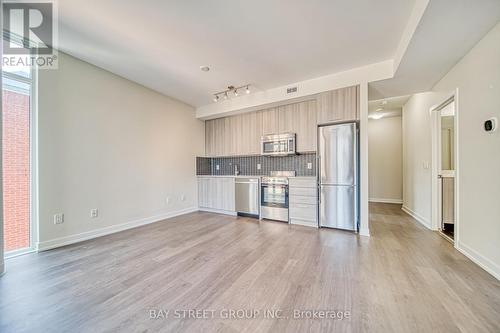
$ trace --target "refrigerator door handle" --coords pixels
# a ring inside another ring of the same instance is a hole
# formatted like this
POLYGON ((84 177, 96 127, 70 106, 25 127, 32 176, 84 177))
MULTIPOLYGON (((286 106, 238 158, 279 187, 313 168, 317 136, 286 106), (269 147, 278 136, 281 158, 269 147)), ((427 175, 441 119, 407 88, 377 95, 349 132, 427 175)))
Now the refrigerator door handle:
POLYGON ((318 203, 318 210, 321 203, 321 188, 320 190, 321 184, 321 176, 320 172, 321 168, 320 169, 321 158, 319 154, 318 152, 317 157, 317 184, 316 189, 317 187, 318 203))
POLYGON ((321 185, 317 186, 317 191, 319 207, 321 203, 321 185))

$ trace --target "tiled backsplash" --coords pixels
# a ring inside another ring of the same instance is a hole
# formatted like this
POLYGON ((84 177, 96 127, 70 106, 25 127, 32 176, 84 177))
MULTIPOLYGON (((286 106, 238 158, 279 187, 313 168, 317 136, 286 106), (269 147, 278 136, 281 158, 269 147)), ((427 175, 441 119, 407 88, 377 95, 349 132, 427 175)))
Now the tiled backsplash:
POLYGON ((254 156, 222 157, 211 158, 201 157, 197 157, 196 161, 197 167, 197 175, 234 175, 236 164, 240 175, 269 175, 270 171, 296 171, 297 176, 316 176, 316 153, 306 153, 304 154, 274 157, 268 156, 254 156), (308 163, 311 163, 311 169, 307 169, 308 163), (259 163, 261 166, 260 170, 257 168, 259 163))

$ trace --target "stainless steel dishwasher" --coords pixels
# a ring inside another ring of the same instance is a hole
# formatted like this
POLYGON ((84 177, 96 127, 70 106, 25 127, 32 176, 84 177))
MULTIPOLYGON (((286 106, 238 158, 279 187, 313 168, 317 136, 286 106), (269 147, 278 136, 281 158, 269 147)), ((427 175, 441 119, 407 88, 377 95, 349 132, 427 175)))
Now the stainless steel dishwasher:
POLYGON ((240 215, 246 216, 259 217, 259 178, 255 177, 237 177, 235 180, 235 204, 236 212, 240 215))

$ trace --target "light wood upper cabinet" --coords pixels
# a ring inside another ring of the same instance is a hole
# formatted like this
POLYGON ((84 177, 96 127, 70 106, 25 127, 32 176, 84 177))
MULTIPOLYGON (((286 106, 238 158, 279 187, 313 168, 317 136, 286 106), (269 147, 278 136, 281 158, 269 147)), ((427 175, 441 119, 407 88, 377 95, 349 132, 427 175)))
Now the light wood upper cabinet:
POLYGON ((226 151, 225 152, 226 136, 226 119, 224 118, 217 118, 219 119, 215 119, 214 128, 213 126, 214 133, 213 138, 214 136, 214 156, 224 156, 226 151))
POLYGON ((316 100, 311 100, 279 107, 278 110, 279 131, 276 133, 296 133, 296 143, 297 145, 296 150, 299 152, 308 152, 316 150, 316 100))
POLYGON ((279 133, 279 112, 278 108, 265 109, 267 110, 257 111, 260 112, 262 117, 262 131, 261 135, 264 135, 275 134, 279 133))
POLYGON ((280 106, 276 108, 278 113, 278 129, 272 134, 285 133, 296 133, 296 128, 298 121, 298 109, 297 104, 290 104, 288 105, 280 106))
POLYGON ((325 92, 317 95, 310 100, 276 107, 248 113, 205 121, 206 156, 228 156, 260 154, 260 139, 262 135, 285 133, 296 133, 297 145, 297 152, 307 152, 316 151, 317 125, 333 122, 359 120, 358 86, 354 86, 333 91, 325 92))
POLYGON ((310 100, 298 104, 297 107, 296 126, 295 131, 297 135, 297 151, 302 152, 307 152, 316 151, 317 133, 317 111, 316 104, 317 104, 315 100, 310 100))
POLYGON ((262 128, 263 124, 262 119, 262 114, 258 112, 253 112, 249 114, 249 121, 248 126, 250 133, 250 147, 249 154, 261 154, 261 144, 262 128))
POLYGON ((237 123, 236 119, 233 118, 235 117, 225 117, 224 120, 225 127, 224 130, 225 136, 225 140, 223 144, 223 151, 221 156, 231 156, 236 155, 236 146, 235 139, 237 132, 237 123))
POLYGON ((358 86, 354 86, 325 92, 319 94, 317 100, 317 120, 318 124, 322 124, 331 122, 342 121, 357 120, 359 119, 358 90, 358 86))
POLYGON ((262 114, 259 112, 252 112, 239 115, 241 124, 240 129, 240 133, 238 143, 240 148, 238 151, 238 155, 253 154, 260 154, 260 140, 262 129, 262 114))
POLYGON ((205 122, 205 152, 206 156, 211 157, 215 156, 215 120, 208 120, 206 121, 205 122))

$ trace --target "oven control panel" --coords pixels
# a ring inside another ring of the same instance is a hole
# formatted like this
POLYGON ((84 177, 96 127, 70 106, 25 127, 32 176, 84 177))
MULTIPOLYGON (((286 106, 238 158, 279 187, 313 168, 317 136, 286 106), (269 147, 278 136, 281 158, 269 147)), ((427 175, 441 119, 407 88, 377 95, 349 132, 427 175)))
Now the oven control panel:
POLYGON ((288 183, 288 178, 282 177, 262 177, 261 183, 264 184, 276 184, 287 185, 288 183))

